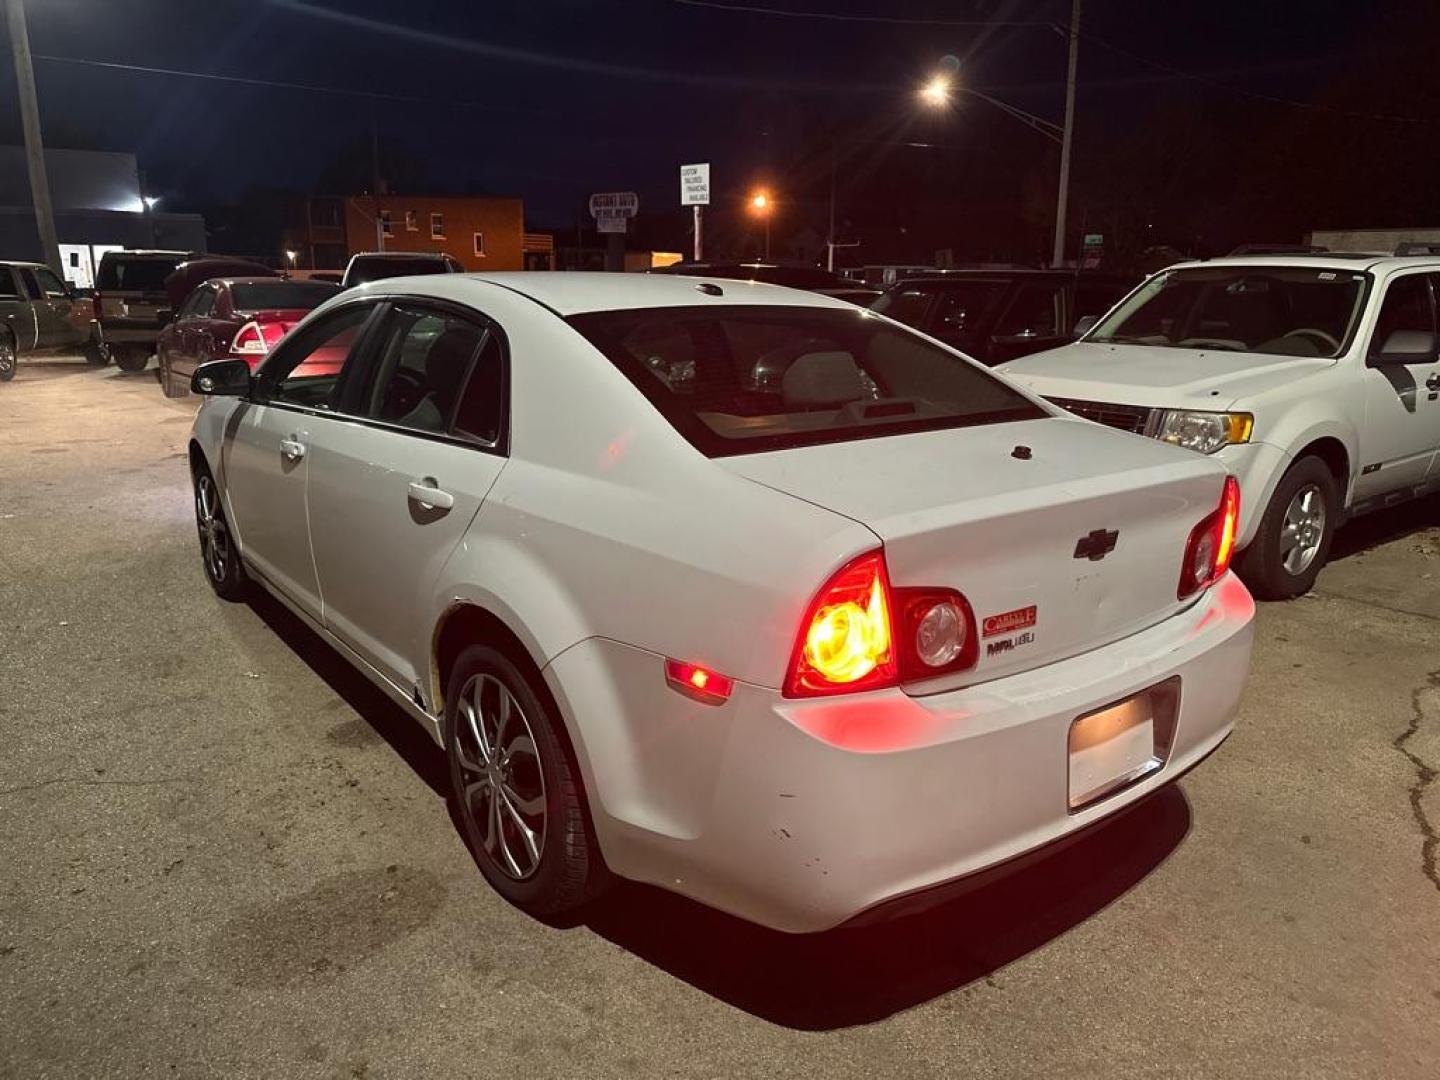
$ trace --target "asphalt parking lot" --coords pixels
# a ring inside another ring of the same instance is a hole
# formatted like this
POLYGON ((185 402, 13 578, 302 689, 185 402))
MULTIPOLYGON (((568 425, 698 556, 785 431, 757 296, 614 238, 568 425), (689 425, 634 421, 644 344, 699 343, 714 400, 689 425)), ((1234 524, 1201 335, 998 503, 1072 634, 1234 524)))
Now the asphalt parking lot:
POLYGON ((653 890, 624 886, 578 926, 546 927, 504 904, 481 880, 445 808, 443 756, 419 730, 277 604, 225 605, 205 585, 192 520, 184 447, 195 402, 164 400, 153 375, 26 360, 0 400, 0 1076, 674 1076, 1437 1076, 1440 1066, 1440 504, 1419 504, 1351 525, 1312 597, 1260 609, 1254 667, 1234 738, 1190 777, 1073 848, 944 907, 888 925, 799 939, 771 933, 653 890))

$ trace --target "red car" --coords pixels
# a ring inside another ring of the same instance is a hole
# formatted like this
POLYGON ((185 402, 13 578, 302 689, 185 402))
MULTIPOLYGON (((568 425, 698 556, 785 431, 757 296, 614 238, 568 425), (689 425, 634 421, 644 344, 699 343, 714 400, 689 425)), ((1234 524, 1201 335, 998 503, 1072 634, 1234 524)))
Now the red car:
POLYGON ((333 283, 254 277, 211 279, 190 292, 174 318, 160 333, 157 348, 162 388, 168 398, 188 395, 192 373, 199 364, 215 359, 242 358, 254 369, 277 343, 308 312, 340 291, 333 283))

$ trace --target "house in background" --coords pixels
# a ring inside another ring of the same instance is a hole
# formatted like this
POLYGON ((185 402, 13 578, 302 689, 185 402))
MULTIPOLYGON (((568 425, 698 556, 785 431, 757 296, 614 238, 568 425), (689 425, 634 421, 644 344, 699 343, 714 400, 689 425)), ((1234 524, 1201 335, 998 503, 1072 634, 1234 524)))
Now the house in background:
MULTIPOLYGON (((105 251, 124 248, 158 248, 202 252, 206 250, 205 221, 197 214, 174 214, 149 208, 143 200, 139 172, 134 154, 46 148, 45 159, 64 276, 78 288, 92 288, 96 266, 105 251)), ((36 223, 24 149, 17 146, 0 146, 0 260, 44 261, 36 223)))
POLYGON ((553 238, 547 234, 525 233, 523 201, 520 197, 478 196, 465 197, 386 195, 377 196, 317 197, 306 200, 295 221, 285 232, 286 250, 294 252, 296 269, 342 271, 353 254, 381 250, 401 252, 436 252, 450 255, 471 272, 554 268, 553 238))

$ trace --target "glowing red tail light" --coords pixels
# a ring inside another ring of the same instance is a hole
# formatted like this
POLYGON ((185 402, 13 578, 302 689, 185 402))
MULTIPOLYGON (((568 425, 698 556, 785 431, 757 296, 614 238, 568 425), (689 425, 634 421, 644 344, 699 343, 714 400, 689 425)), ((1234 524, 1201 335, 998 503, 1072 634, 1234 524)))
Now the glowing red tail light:
POLYGON ((816 696, 884 688, 972 667, 978 654, 973 612, 964 597, 952 589, 891 587, 883 551, 878 549, 851 560, 830 578, 812 601, 802 622, 783 692, 788 697, 816 696))
POLYGON ((1192 532, 1186 548, 1177 595, 1179 599, 1185 599, 1216 581, 1229 569, 1237 538, 1240 507, 1240 494, 1238 482, 1233 476, 1226 476, 1219 507, 1198 524, 1192 532))
POLYGON ((285 325, 278 322, 261 322, 253 320, 244 324, 236 334, 231 345, 231 352, 243 356, 264 356, 279 343, 286 331, 285 325))

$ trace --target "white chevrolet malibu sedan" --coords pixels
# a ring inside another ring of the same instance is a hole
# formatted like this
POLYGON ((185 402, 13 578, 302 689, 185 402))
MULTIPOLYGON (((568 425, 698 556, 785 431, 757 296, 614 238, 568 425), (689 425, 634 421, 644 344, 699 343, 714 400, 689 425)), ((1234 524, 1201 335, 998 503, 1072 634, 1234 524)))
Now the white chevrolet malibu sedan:
POLYGON ((927 901, 945 885, 1072 835, 1182 775, 1227 738, 1249 663, 1253 602, 1228 569, 1238 511, 1237 487, 1213 460, 1072 418, 933 340, 840 300, 754 283, 654 276, 528 273, 391 279, 340 294, 294 329, 253 375, 243 360, 202 365, 190 458, 205 572, 222 598, 237 598, 255 581, 294 610, 443 744, 466 836, 488 881, 510 901, 541 916, 580 906, 613 874, 658 885, 774 928, 805 932, 927 901))

